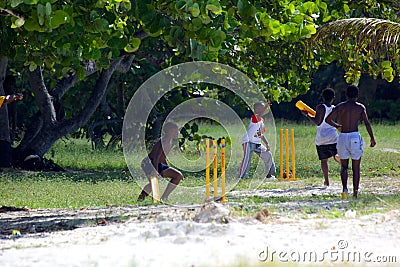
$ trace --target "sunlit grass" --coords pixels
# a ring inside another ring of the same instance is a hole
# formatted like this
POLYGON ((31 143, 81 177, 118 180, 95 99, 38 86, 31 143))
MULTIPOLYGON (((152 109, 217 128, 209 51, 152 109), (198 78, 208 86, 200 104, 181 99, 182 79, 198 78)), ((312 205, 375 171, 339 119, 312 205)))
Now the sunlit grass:
MULTIPOLYGON (((78 209, 84 207, 94 207, 136 205, 136 199, 141 189, 139 185, 143 185, 146 181, 140 167, 141 158, 137 158, 133 168, 129 171, 127 167, 122 149, 111 149, 93 150, 90 141, 69 138, 58 141, 46 156, 70 171, 58 173, 39 173, 5 169, 0 178, 0 205, 21 207, 26 206, 33 208, 63 208, 78 209)), ((373 126, 377 142, 377 148, 366 148, 362 161, 361 176, 361 187, 364 191, 359 201, 349 201, 345 208, 357 209, 360 214, 400 207, 398 195, 400 171, 400 143, 398 137, 398 125, 377 124, 373 126), (374 192, 375 187, 381 189, 378 193, 374 192)), ((226 149, 227 173, 227 190, 246 190, 258 188, 266 190, 312 187, 319 187, 323 185, 323 179, 314 143, 315 129, 310 123, 296 124, 279 120, 276 124, 277 133, 282 128, 295 129, 296 167, 297 177, 301 180, 294 182, 276 182, 262 183, 263 173, 261 168, 253 178, 237 182, 237 173, 243 154, 239 144, 239 150, 228 144, 226 149)), ((170 197, 172 203, 198 203, 204 201, 205 177, 204 147, 200 147, 197 156, 190 151, 182 153, 176 150, 171 153, 171 162, 184 173, 185 179, 170 197)), ((271 197, 267 198, 247 197, 239 199, 232 198, 231 203, 240 202, 247 205, 248 214, 270 203, 269 209, 279 212, 285 212, 276 204, 292 201, 302 201, 310 198, 305 196, 294 196, 292 197, 271 197)), ((202 123, 198 126, 200 133, 210 135, 216 138, 225 137, 233 133, 236 137, 243 134, 241 128, 232 127, 227 131, 218 126, 202 123)), ((340 187, 340 166, 330 159, 330 180, 340 187)), ((327 217, 334 217, 344 212, 333 209, 327 211, 315 210, 298 211, 305 214, 315 212, 327 217)), ((275 145, 274 156, 278 173, 279 171, 279 140, 274 136, 269 136, 269 141, 275 145)), ((365 141, 370 141, 362 124, 360 129, 365 141)), ((254 168, 259 160, 254 155, 251 173, 255 172, 254 168)), ((322 200, 329 201, 337 196, 322 195, 322 200)), ((139 205, 152 205, 151 198, 139 205)), ((165 182, 161 181, 161 188, 165 188, 165 182)), ((351 175, 348 183, 351 185, 351 175)))
POLYGON ((92 170, 105 171, 122 170, 127 170, 127 168, 122 149, 107 149, 93 150, 91 142, 85 139, 70 139, 61 139, 53 146, 46 157, 51 159, 65 168, 92 170))
POLYGON ((0 205, 22 207, 26 206, 32 208, 61 208, 76 209, 88 207, 99 207, 125 205, 132 204, 136 201, 135 197, 138 193, 139 189, 133 182, 129 175, 121 173, 46 173, 19 172, 3 174, 0 183, 3 189, 0 193, 0 205))

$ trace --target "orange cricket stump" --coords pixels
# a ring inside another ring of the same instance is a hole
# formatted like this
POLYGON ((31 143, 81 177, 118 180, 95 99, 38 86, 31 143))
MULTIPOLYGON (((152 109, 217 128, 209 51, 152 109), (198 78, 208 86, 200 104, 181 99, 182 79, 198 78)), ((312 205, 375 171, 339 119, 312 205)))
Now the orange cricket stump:
POLYGON ((213 140, 213 177, 213 185, 214 193, 213 191, 214 200, 218 198, 218 179, 217 162, 217 140, 213 140))
POLYGON ((289 178, 290 173, 289 164, 289 134, 288 134, 289 132, 287 128, 285 131, 285 144, 286 152, 285 150, 286 154, 285 152, 286 159, 285 157, 286 161, 286 178, 289 178))
POLYGON ((158 178, 157 176, 154 176, 150 177, 150 182, 151 186, 152 194, 153 203, 157 203, 160 202, 160 192, 159 187, 158 178))
POLYGON ((292 160, 292 177, 294 180, 298 180, 296 178, 296 174, 295 157, 295 152, 294 135, 294 129, 291 129, 291 144, 292 160))
POLYGON ((223 202, 227 202, 226 197, 226 193, 225 188, 226 184, 225 175, 225 139, 222 139, 221 142, 221 201, 223 202))
POLYGON ((280 173, 279 180, 282 180, 283 178, 283 129, 280 129, 280 158, 279 157, 280 161, 280 173))
POLYGON ((283 135, 283 129, 280 129, 280 173, 279 180, 290 181, 297 180, 296 176, 295 153, 295 152, 294 129, 291 129, 290 134, 290 140, 289 137, 289 130, 285 128, 285 137, 283 135), (284 169, 284 162, 283 151, 284 151, 283 144, 283 140, 285 139, 285 168, 287 169, 284 169), (290 155, 291 157, 291 167, 292 169, 290 171, 290 155), (289 152, 289 145, 290 147, 291 155, 289 152))
POLYGON ((206 199, 207 201, 210 197, 210 140, 208 139, 206 139, 206 199))

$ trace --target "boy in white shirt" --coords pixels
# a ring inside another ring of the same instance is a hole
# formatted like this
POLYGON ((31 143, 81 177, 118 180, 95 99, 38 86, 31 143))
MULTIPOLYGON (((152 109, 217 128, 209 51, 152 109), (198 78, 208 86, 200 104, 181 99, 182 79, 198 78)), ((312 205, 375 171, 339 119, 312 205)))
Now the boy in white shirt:
POLYGON ((301 113, 308 118, 312 122, 317 126, 317 130, 315 142, 318 156, 321 163, 321 169, 323 173, 324 179, 324 186, 330 186, 328 174, 329 172, 328 165, 328 160, 331 156, 340 164, 340 160, 337 151, 336 144, 337 146, 338 134, 336 128, 332 126, 325 122, 326 117, 333 111, 334 105, 332 105, 335 95, 334 89, 329 88, 325 88, 322 93, 323 104, 317 105, 316 109, 316 113, 315 117, 310 117, 306 111, 301 113))
POLYGON ((259 102, 254 103, 254 113, 251 118, 249 126, 247 131, 242 138, 242 143, 244 154, 239 171, 238 179, 247 178, 249 174, 252 155, 254 152, 262 159, 265 165, 266 178, 272 179, 276 178, 272 175, 276 172, 275 165, 268 141, 263 134, 265 133, 265 128, 264 121, 262 117, 266 112, 270 105, 271 105, 269 101, 267 103, 259 102), (263 142, 265 146, 261 143, 263 142))

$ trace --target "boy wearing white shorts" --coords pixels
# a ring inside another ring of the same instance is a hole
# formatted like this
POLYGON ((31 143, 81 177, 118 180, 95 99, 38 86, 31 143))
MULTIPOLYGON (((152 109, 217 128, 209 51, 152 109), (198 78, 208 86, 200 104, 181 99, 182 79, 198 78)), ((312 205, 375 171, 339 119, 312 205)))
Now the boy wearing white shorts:
POLYGON ((325 120, 328 124, 337 128, 340 132, 337 145, 338 154, 341 160, 341 177, 343 189, 342 198, 347 200, 348 194, 347 182, 348 178, 348 170, 349 158, 352 158, 353 184, 353 197, 357 199, 360 179, 360 165, 364 144, 362 137, 358 132, 358 122, 362 119, 365 125, 367 131, 370 137, 370 146, 373 147, 376 145, 371 125, 368 119, 365 106, 357 101, 359 91, 358 87, 354 85, 351 85, 347 87, 346 93, 347 101, 339 103, 328 116, 325 120))

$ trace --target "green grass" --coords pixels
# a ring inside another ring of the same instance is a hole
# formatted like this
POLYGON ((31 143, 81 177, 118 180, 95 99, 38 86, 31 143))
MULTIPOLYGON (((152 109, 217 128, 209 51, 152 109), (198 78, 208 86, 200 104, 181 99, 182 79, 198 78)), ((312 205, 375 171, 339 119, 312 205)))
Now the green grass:
POLYGON ((92 150, 91 142, 85 139, 69 139, 60 140, 52 147, 46 157, 51 159, 65 168, 104 171, 109 171, 128 170, 123 154, 122 149, 110 149, 92 150))
MULTIPOLYGON (((45 157, 72 171, 61 173, 40 173, 6 169, 0 176, 0 206, 9 206, 37 208, 60 208, 77 209, 85 207, 95 207, 137 205, 136 199, 142 185, 146 182, 140 169, 140 158, 136 159, 131 175, 127 167, 122 150, 116 149, 92 151, 91 144, 88 140, 64 139, 57 142, 45 157)), ((361 187, 363 191, 358 201, 351 200, 344 205, 327 210, 317 203, 311 208, 306 205, 302 206, 296 211, 292 211, 294 215, 306 216, 311 214, 331 218, 343 216, 346 209, 355 209, 360 215, 400 208, 399 188, 400 184, 400 143, 398 137, 399 124, 374 124, 373 129, 375 133, 377 144, 376 148, 367 148, 362 159, 361 187), (381 188, 376 193, 374 188, 381 188), (392 153, 386 149, 394 149, 392 153)), ((299 181, 293 182, 276 182, 260 184, 263 173, 262 168, 250 170, 256 175, 253 179, 243 180, 236 184, 236 175, 242 155, 238 138, 233 139, 234 145, 228 144, 226 153, 228 190, 242 190, 259 188, 265 190, 287 190, 295 188, 322 187, 323 179, 314 143, 315 129, 310 123, 296 124, 280 120, 276 124, 277 133, 280 128, 295 129, 296 163, 296 170, 299 181)), ((203 159, 191 149, 189 154, 182 154, 177 151, 172 151, 171 158, 172 164, 184 164, 182 170, 186 178, 171 196, 172 203, 192 203, 202 201, 204 194, 204 171, 193 172, 192 169, 202 169, 203 159)), ((282 204, 289 202, 298 203, 309 201, 311 197, 294 194, 290 196, 268 197, 259 197, 253 196, 231 199, 232 206, 238 214, 249 215, 256 211, 265 207, 276 213, 285 213, 289 211, 282 204), (240 202, 243 208, 236 208, 235 203, 240 202)), ((230 127, 227 131, 214 125, 200 124, 200 132, 217 138, 224 136, 241 136, 243 133, 241 128, 230 127)), ((276 148, 279 140, 273 135, 275 129, 267 129, 268 137, 273 149, 275 162, 279 171, 279 152, 276 148)), ((330 161, 330 178, 333 184, 340 186, 340 167, 335 161, 330 161)), ((324 195, 311 198, 312 201, 331 202, 337 200, 339 196, 333 195, 324 195)), ((370 140, 362 124, 359 128, 367 144, 370 140)), ((149 199, 139 205, 153 205, 149 199)), ((258 161, 257 157, 253 157, 253 168, 258 161)), ((161 188, 165 187, 165 183, 161 182, 161 188)))
POLYGON ((11 172, 2 175, 0 183, 3 189, 0 194, 1 198, 0 205, 21 207, 26 206, 33 208, 60 208, 77 209, 87 207, 101 207, 113 205, 113 206, 130 203, 134 203, 134 197, 137 193, 139 189, 133 186, 134 183, 128 174, 119 172, 115 173, 53 173, 11 172))

